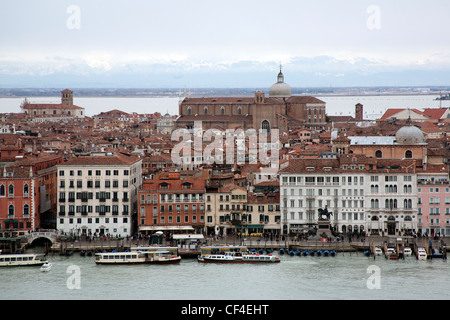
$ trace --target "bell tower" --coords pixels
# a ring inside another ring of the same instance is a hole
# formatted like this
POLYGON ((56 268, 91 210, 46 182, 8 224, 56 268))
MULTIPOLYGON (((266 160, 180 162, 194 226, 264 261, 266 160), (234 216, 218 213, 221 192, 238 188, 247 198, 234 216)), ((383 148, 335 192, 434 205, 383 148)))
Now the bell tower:
POLYGON ((73 91, 68 89, 64 89, 66 90, 61 91, 61 103, 67 105, 73 105, 73 91))

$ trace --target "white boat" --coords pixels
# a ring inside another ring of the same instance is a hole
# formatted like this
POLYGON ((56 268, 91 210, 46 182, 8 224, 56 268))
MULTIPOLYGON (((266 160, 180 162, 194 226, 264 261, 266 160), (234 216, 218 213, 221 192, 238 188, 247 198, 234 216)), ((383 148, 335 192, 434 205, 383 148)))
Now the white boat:
POLYGON ((168 251, 161 251, 147 252, 134 251, 130 252, 117 252, 95 253, 95 264, 115 265, 134 264, 169 264, 180 263, 181 257, 173 254, 168 251))
POLYGON ((381 256, 383 253, 381 248, 377 247, 375 249, 375 255, 377 256, 381 256))
POLYGON ((41 271, 46 272, 50 271, 52 267, 52 263, 47 262, 43 264, 40 269, 41 271))
POLYGON ((412 254, 412 249, 408 247, 405 247, 403 250, 404 257, 405 256, 411 256, 412 254))
POLYGON ((387 248, 387 250, 386 254, 389 255, 395 254, 396 252, 394 248, 387 248))
POLYGON ((201 253, 198 257, 198 262, 205 263, 274 263, 281 262, 279 258, 270 254, 266 255, 262 254, 250 253, 246 247, 240 246, 212 246, 208 247, 201 247, 201 253))
POLYGON ((417 259, 420 260, 426 260, 427 258, 427 254, 424 248, 418 248, 417 255, 417 259))
POLYGON ((40 266, 47 262, 47 260, 44 254, 29 253, 31 254, 4 254, 0 255, 0 267, 17 266, 40 266))

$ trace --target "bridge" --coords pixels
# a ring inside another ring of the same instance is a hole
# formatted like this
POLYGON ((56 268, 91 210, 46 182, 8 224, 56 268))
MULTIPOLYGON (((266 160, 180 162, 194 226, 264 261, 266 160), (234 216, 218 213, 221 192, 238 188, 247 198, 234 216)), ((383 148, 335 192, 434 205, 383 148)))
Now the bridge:
POLYGON ((30 245, 36 240, 39 239, 46 239, 52 243, 50 244, 54 244, 56 242, 58 233, 56 232, 58 231, 36 231, 30 233, 24 237, 27 241, 27 244, 30 245))

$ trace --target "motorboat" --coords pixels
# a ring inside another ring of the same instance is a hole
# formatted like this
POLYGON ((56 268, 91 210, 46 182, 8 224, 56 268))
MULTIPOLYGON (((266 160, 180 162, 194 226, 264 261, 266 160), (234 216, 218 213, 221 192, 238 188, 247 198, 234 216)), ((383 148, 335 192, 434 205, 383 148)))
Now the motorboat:
POLYGON ((378 247, 376 247, 375 250, 375 256, 381 256, 383 253, 382 249, 378 247))
POLYGON ((52 263, 48 262, 45 263, 41 266, 40 270, 44 272, 48 272, 50 271, 52 267, 52 263))
POLYGON ((412 249, 409 247, 405 247, 403 250, 404 257, 405 256, 411 256, 412 254, 412 249))
POLYGON ((417 254, 417 259, 420 260, 426 260, 427 258, 427 254, 425 249, 421 247, 419 249, 418 247, 417 254))

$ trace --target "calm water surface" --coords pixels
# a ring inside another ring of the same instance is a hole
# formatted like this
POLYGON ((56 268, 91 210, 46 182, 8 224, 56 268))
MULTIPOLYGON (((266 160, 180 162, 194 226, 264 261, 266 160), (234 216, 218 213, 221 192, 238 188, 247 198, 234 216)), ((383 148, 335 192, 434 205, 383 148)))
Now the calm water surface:
POLYGON ((419 261, 413 257, 396 261, 387 260, 383 257, 369 258, 361 254, 340 253, 335 257, 304 257, 281 255, 281 263, 275 264, 248 265, 242 264, 199 264, 196 259, 183 259, 179 265, 148 265, 110 266, 96 265, 92 257, 82 257, 76 253, 70 257, 56 255, 48 257, 53 266, 49 273, 40 272, 39 267, 0 268, 0 281, 1 285, 0 298, 17 300, 52 299, 65 300, 80 299, 137 300, 141 299, 188 300, 252 300, 367 299, 417 299, 424 300, 449 299, 450 268, 446 260, 439 259, 419 261), (375 266, 379 268, 378 289, 368 289, 368 279, 374 275, 367 270, 375 266), (72 281, 78 273, 79 282, 72 281))

